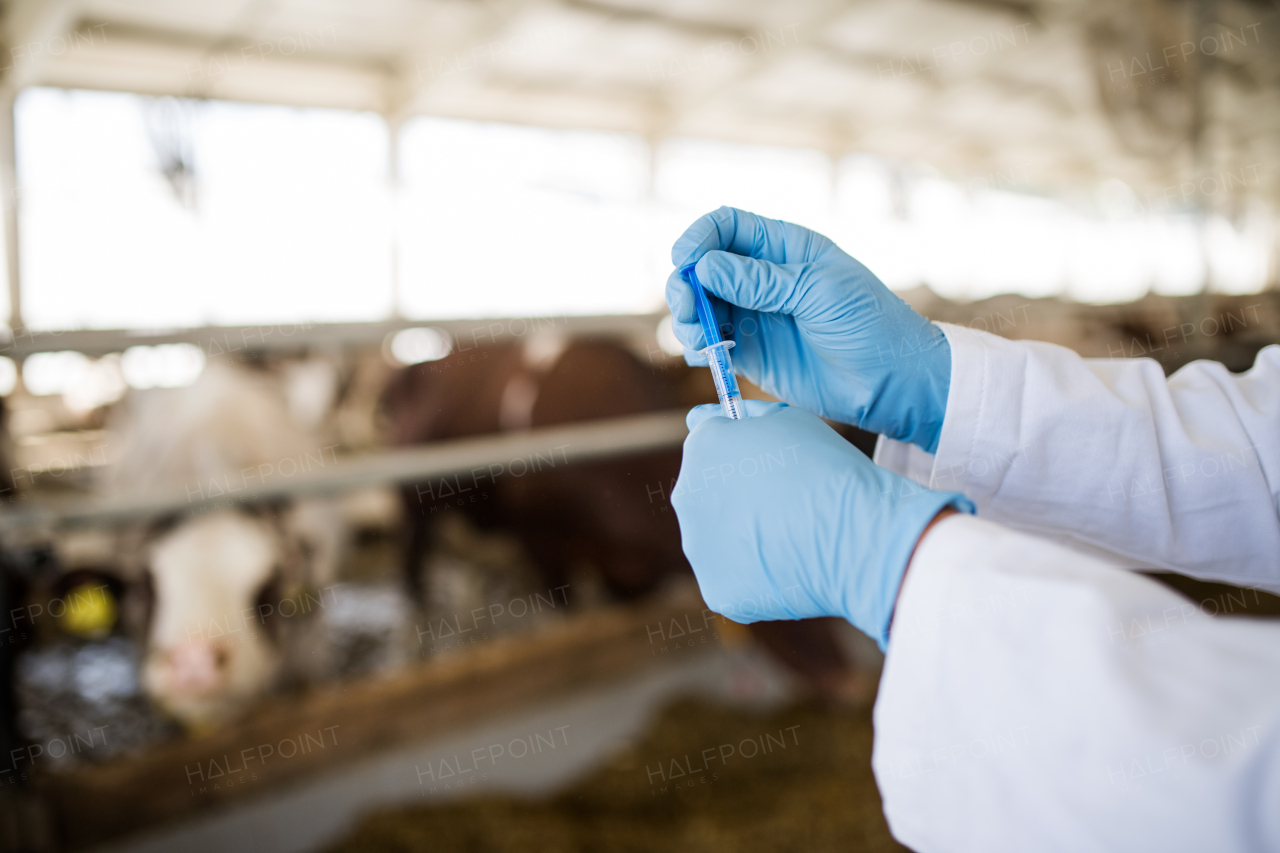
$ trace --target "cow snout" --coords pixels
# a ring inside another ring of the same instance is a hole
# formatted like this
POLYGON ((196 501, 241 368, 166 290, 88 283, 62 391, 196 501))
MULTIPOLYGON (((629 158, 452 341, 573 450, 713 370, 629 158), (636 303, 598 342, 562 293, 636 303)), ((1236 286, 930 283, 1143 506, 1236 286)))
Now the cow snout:
POLYGON ((239 715, 251 702, 269 689, 278 673, 280 660, 263 638, 254 636, 241 643, 206 639, 190 640, 167 646, 155 646, 149 654, 144 677, 147 693, 160 708, 188 727, 197 730, 212 727, 239 715))
POLYGON ((170 686, 174 690, 194 694, 211 692, 219 689, 225 680, 230 660, 230 652, 221 645, 211 642, 187 642, 169 651, 166 661, 170 686))

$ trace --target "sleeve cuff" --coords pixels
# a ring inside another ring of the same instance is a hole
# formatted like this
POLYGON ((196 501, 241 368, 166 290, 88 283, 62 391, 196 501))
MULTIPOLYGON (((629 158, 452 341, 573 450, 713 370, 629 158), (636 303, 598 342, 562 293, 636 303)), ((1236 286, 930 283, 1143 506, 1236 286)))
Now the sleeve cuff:
POLYGON ((990 417, 990 400, 1002 400, 1005 415, 1009 414, 1008 401, 1020 400, 1025 368, 1025 351, 994 335, 946 323, 936 323, 946 336, 951 349, 951 374, 946 411, 936 454, 929 454, 914 445, 880 436, 873 458, 876 464, 930 489, 963 492, 981 511, 998 489, 1004 473, 1019 450, 1018 418, 990 417))

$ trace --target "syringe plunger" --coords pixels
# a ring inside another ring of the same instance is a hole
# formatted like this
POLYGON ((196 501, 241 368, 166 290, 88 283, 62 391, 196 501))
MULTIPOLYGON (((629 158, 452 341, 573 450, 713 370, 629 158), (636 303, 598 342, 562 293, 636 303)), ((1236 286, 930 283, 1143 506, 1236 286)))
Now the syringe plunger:
POLYGON ((734 341, 722 341, 705 348, 700 352, 707 358, 723 413, 729 419, 743 419, 747 417, 743 399, 737 385, 728 351, 734 345, 734 341))

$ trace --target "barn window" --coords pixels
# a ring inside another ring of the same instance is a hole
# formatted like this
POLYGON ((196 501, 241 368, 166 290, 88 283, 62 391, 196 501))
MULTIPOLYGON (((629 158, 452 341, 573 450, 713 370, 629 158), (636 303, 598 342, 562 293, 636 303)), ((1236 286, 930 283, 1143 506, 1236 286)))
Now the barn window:
POLYGON ((156 327, 296 321, 380 319, 391 311, 390 224, 386 156, 386 125, 379 116, 367 113, 147 97, 130 94, 37 88, 24 91, 16 104, 22 287, 26 325, 35 328, 156 327))
POLYGON ((398 233, 402 304, 407 315, 426 318, 617 313, 660 309, 669 259, 659 267, 649 250, 653 242, 645 205, 647 157, 643 141, 632 135, 599 132, 569 131, 433 118, 411 119, 402 129, 400 146, 403 192, 398 233))
POLYGON ((16 105, 23 312, 27 328, 150 328, 416 318, 556 316, 661 311, 672 243, 694 218, 724 203, 804 224, 828 235, 896 289, 927 285, 942 296, 966 301, 1006 292, 1098 302, 1130 301, 1150 289, 1168 295, 1198 292, 1207 277, 1220 292, 1252 292, 1266 281, 1270 234, 1265 212, 1246 210, 1235 224, 1181 204, 1177 191, 1135 191, 1112 179, 1073 199, 1041 195, 1027 167, 1015 165, 976 175, 946 174, 925 164, 854 155, 835 161, 819 150, 671 137, 650 142, 632 134, 543 128, 430 117, 409 118, 392 133, 383 117, 370 113, 38 88, 24 90, 16 105))

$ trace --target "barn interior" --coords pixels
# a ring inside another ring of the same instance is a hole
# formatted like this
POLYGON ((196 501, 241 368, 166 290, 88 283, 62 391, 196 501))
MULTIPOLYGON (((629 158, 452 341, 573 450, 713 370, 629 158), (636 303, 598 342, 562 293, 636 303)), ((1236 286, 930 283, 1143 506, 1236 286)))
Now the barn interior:
MULTIPOLYGON (((894 850, 870 769, 871 709, 881 657, 875 643, 837 619, 741 626, 707 610, 683 556, 671 501, 688 407, 717 399, 707 369, 686 366, 663 301, 672 243, 695 218, 724 204, 799 223, 832 237, 925 316, 1013 338, 1052 341, 1096 358, 1155 358, 1167 373, 1203 357, 1243 372, 1261 347, 1280 341, 1280 5, 1262 0, 787 0, 223 0, 5 0, 0 31, 0 173, 7 324, 0 345, 0 612, 0 848, 17 851, 697 850, 894 850), (731 758, 708 771, 687 761, 710 747, 731 758)), ((1189 596, 1221 595, 1214 585, 1172 580, 1189 596)), ((877 436, 836 424, 868 455, 877 436)), ((1255 592, 1248 607, 1280 613, 1275 600, 1255 592)))

